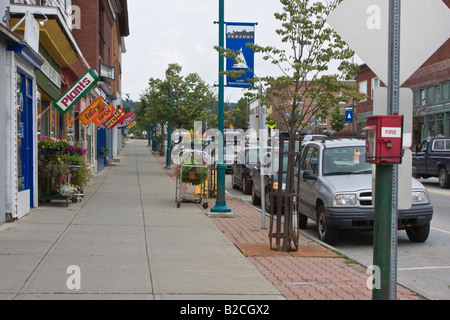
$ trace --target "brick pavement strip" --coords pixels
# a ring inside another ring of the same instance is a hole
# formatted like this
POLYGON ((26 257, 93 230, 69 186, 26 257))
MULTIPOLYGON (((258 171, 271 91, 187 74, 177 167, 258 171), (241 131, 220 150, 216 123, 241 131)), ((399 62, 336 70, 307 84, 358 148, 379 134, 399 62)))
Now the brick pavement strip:
MULTIPOLYGON (((366 287, 368 277, 365 267, 341 256, 331 250, 300 234, 300 251, 289 253, 270 250, 269 230, 262 230, 261 213, 251 205, 227 195, 226 197, 227 205, 234 214, 235 218, 210 218, 217 226, 241 251, 258 269, 266 278, 274 284, 287 300, 370 300, 373 292, 366 287)), ((399 300, 424 300, 421 296, 408 288, 398 285, 397 296, 399 300)), ((166 164, 166 158, 152 152, 154 157, 163 169, 166 164)), ((166 174, 175 179, 173 170, 164 169, 166 174)), ((209 209, 215 205, 215 199, 209 198, 209 209)), ((198 205, 205 214, 210 210, 198 205)), ((266 226, 270 226, 270 219, 266 218, 266 226)), ((187 187, 190 192, 194 193, 194 188, 187 187)))

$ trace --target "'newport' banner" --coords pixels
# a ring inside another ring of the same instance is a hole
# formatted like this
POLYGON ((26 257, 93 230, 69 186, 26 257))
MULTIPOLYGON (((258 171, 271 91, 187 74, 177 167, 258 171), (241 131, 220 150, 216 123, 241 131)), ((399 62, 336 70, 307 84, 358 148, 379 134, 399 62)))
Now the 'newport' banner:
POLYGON ((226 67, 226 71, 241 71, 242 75, 237 78, 233 78, 227 75, 227 87, 248 88, 253 85, 247 81, 254 78, 254 54, 253 50, 247 47, 247 44, 254 44, 255 36, 255 23, 230 23, 230 22, 226 24, 226 41, 227 49, 230 49, 241 52, 236 59, 227 59, 226 67))
POLYGON ((77 102, 95 86, 100 79, 97 76, 92 69, 89 69, 84 75, 63 94, 58 100, 54 102, 54 106, 59 110, 61 114, 64 114, 74 107, 77 102))

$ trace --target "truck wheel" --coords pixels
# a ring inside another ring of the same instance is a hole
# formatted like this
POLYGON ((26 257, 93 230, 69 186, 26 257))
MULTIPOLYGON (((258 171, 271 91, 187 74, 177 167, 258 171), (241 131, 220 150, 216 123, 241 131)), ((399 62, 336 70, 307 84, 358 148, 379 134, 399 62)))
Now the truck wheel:
POLYGON ((321 203, 317 209, 317 227, 319 239, 320 240, 330 245, 333 245, 337 243, 338 239, 338 230, 329 226, 327 223, 325 214, 324 209, 324 205, 322 204, 321 203))
POLYGON ((450 186, 450 182, 449 175, 445 168, 441 168, 439 172, 439 184, 441 188, 449 188, 450 186))
POLYGON ((430 230, 430 221, 426 224, 421 226, 411 227, 407 228, 406 231, 407 235, 411 242, 415 242, 417 243, 421 242, 425 242, 428 238, 430 230))

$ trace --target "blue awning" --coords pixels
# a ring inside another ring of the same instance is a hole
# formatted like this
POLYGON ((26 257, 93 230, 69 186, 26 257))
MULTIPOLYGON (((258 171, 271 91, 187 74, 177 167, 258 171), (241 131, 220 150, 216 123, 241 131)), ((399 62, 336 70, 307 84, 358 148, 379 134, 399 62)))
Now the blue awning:
POLYGON ((24 43, 18 44, 12 43, 8 45, 8 51, 12 51, 19 55, 20 56, 27 62, 36 69, 40 70, 44 62, 35 51, 30 48, 25 44, 24 43))

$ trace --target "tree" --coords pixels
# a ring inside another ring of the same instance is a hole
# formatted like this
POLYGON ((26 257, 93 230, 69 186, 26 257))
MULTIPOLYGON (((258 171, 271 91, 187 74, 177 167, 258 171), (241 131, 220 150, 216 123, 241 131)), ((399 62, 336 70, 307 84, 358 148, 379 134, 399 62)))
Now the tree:
MULTIPOLYGON (((263 104, 272 107, 272 114, 267 120, 275 124, 287 131, 289 138, 289 152, 286 185, 286 193, 293 193, 294 158, 296 133, 304 128, 315 118, 326 118, 330 109, 336 106, 341 102, 347 102, 353 99, 358 102, 362 97, 354 83, 349 81, 355 78, 358 66, 350 61, 354 53, 348 46, 326 23, 326 18, 343 0, 279 0, 283 6, 283 11, 275 14, 275 18, 281 22, 281 26, 276 32, 289 49, 280 49, 274 46, 268 46, 250 45, 255 53, 263 55, 263 59, 277 66, 281 72, 281 76, 259 76, 255 74, 253 81, 254 88, 262 91, 262 98, 263 104), (330 68, 333 63, 337 65, 336 71, 332 72, 330 68)), ((222 51, 227 58, 233 57, 237 61, 239 53, 217 48, 222 51)), ((282 249, 287 250, 285 241, 282 249)), ((285 218, 289 219, 285 211, 285 218)), ((235 73, 229 76, 237 76, 235 73)))
MULTIPOLYGON (((210 123, 214 123, 214 103, 216 99, 212 90, 196 73, 192 73, 184 77, 182 74, 182 67, 178 64, 169 64, 165 79, 160 79, 150 78, 146 92, 141 96, 141 100, 137 107, 137 114, 145 114, 140 121, 145 127, 149 123, 160 124, 162 128, 169 120, 171 123, 171 130, 180 129, 184 129, 189 130, 194 128, 194 121, 206 121, 210 123)), ((160 146, 163 146, 164 137, 162 134, 160 146)))
POLYGON ((247 130, 249 126, 250 111, 249 107, 248 98, 241 98, 233 109, 225 112, 225 122, 226 120, 225 126, 229 128, 231 124, 235 128, 240 129, 247 130))
POLYGON ((333 131, 340 131, 344 129, 346 123, 345 120, 345 116, 341 111, 339 106, 336 106, 332 113, 331 126, 333 131))

